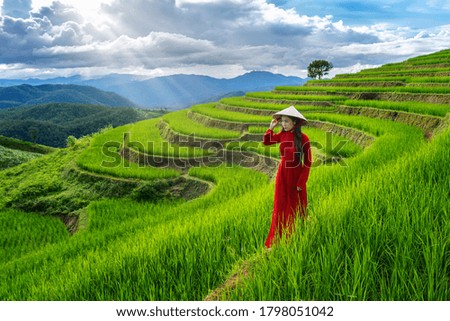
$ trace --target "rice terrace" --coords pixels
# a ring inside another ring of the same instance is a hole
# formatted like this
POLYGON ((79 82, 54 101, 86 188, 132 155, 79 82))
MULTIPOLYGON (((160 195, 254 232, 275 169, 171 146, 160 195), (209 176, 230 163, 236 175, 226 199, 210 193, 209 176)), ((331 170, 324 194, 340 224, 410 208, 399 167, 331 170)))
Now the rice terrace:
POLYGON ((341 74, 331 79, 311 80, 302 86, 280 86, 269 92, 254 92, 165 114, 159 117, 104 130, 78 139, 70 137, 66 148, 49 148, 1 138, 1 162, 22 162, 0 170, 0 219, 2 230, 0 237, 0 299, 5 300, 270 300, 450 300, 450 49, 351 74, 341 74), (273 202, 274 178, 279 158, 278 146, 264 147, 261 141, 274 113, 293 104, 310 121, 304 130, 312 142, 314 159, 308 184, 308 220, 298 223, 295 233, 268 252, 263 246, 270 223, 273 202))

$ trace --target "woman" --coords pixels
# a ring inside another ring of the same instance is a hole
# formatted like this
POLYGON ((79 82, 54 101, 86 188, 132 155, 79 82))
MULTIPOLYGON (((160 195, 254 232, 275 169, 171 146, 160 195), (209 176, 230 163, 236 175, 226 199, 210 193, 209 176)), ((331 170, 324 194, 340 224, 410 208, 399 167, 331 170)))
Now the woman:
POLYGON ((268 145, 280 143, 280 150, 281 160, 276 177, 274 203, 271 227, 265 245, 269 249, 275 240, 282 237, 284 231, 287 237, 290 233, 294 224, 294 220, 297 215, 306 219, 307 196, 306 185, 309 175, 312 157, 311 158, 310 142, 308 137, 301 132, 301 127, 307 120, 301 113, 296 110, 294 106, 290 107, 274 114, 273 119, 269 128, 264 135, 263 144, 268 145), (276 134, 272 131, 281 119, 282 132, 276 134))

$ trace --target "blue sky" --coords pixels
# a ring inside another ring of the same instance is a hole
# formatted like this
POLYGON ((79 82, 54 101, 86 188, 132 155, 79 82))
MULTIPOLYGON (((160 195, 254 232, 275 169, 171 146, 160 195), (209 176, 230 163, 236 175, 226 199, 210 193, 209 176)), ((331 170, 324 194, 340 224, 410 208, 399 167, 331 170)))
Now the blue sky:
POLYGON ((263 70, 305 78, 307 65, 314 59, 327 59, 335 65, 332 75, 404 60, 411 57, 450 48, 450 0, 339 1, 247 0, 64 0, 0 0, 0 78, 49 78, 63 76, 81 75, 87 78, 113 73, 123 73, 151 77, 182 73, 207 75, 220 78, 229 78, 254 70, 263 70))
POLYGON ((450 1, 441 1, 437 0, 433 1, 426 0, 420 1, 413 0, 381 1, 366 0, 364 1, 341 1, 323 0, 317 1, 304 0, 306 1, 278 0, 280 1, 268 1, 282 8, 295 8, 300 14, 313 15, 333 15, 334 19, 341 20, 350 25, 363 25, 374 24, 382 22, 389 23, 394 25, 415 28, 427 28, 450 24, 450 1))

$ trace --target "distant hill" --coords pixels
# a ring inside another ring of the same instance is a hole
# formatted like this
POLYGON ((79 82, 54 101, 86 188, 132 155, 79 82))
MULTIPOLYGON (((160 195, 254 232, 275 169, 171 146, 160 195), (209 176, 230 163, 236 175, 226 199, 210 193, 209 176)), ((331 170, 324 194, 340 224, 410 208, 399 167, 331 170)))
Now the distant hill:
POLYGON ((6 109, 0 109, 0 135, 11 137, 48 146, 57 147, 61 147, 65 146, 67 137, 71 135, 78 138, 82 136, 90 134, 110 125, 114 127, 161 115, 162 114, 155 111, 151 112, 143 111, 135 108, 115 107, 61 103, 53 103, 41 105, 17 107, 6 109))
MULTIPOLYGON (((41 80, 37 79, 21 80, 19 81, 32 84, 53 83, 74 84, 85 85, 116 93, 132 101, 142 108, 160 108, 179 109, 186 108, 198 103, 208 102, 232 95, 236 96, 237 91, 243 94, 252 91, 268 91, 279 85, 301 85, 307 80, 299 77, 289 77, 268 72, 252 72, 230 79, 219 79, 207 76, 191 75, 176 75, 146 79, 133 75, 122 75, 112 74, 100 78, 85 80, 78 76, 41 80)), ((10 80, 0 79, 0 85, 17 84, 18 80, 10 80)))
POLYGON ((89 104, 116 107, 136 107, 136 105, 129 100, 118 95, 112 92, 106 92, 90 86, 70 85, 62 85, 46 84, 35 86, 27 84, 7 87, 0 87, 0 108, 7 108, 25 105, 33 105, 51 103, 68 103, 89 104))

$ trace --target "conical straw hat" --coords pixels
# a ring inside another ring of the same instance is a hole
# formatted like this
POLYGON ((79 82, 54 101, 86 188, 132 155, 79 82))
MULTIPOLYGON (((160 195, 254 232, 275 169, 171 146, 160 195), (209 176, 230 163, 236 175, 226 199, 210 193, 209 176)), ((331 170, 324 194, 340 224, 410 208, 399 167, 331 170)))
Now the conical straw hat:
POLYGON ((278 112, 273 115, 273 118, 278 119, 282 117, 280 116, 289 116, 297 118, 304 121, 308 121, 307 120, 294 106, 291 106, 278 112))

